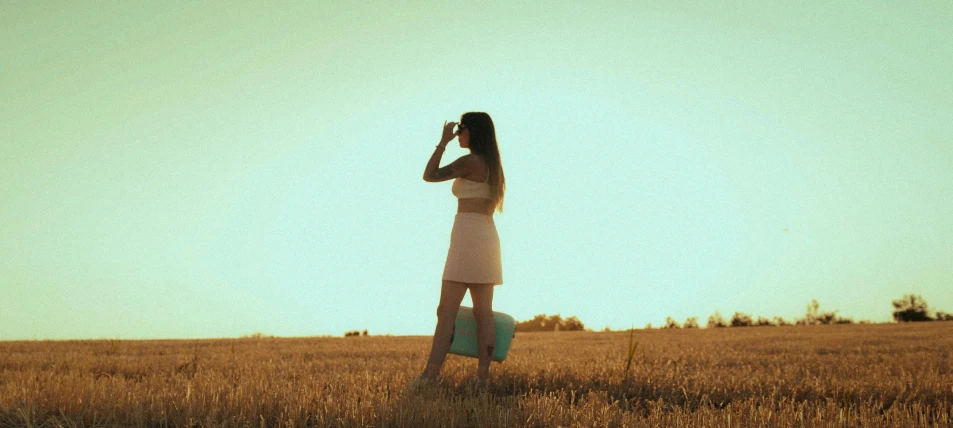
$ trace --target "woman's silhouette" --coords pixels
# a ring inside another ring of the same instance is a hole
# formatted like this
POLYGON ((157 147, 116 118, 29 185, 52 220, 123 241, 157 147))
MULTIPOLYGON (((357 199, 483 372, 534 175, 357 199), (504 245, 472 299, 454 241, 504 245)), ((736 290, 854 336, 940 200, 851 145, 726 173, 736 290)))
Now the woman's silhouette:
POLYGON ((492 216, 495 209, 501 212, 505 183, 493 122, 486 112, 469 112, 462 115, 459 123, 445 122, 441 139, 425 169, 423 179, 428 182, 442 182, 453 178, 452 192, 458 199, 457 211, 451 232, 450 245, 443 274, 440 301, 437 310, 437 322, 430 355, 425 370, 414 383, 437 380, 452 340, 456 316, 463 297, 469 288, 473 306, 473 313, 477 323, 478 359, 478 379, 484 382, 487 378, 495 341, 495 332, 492 303, 494 285, 503 284, 499 236, 492 216), (444 148, 456 135, 461 148, 468 148, 471 152, 438 169, 444 148))

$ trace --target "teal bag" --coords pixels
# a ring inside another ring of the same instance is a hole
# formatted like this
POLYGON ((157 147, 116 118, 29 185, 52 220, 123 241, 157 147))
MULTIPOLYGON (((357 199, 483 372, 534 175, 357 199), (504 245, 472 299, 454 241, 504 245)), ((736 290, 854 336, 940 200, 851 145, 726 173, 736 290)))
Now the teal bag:
MULTIPOLYGON (((453 354, 478 358, 477 331, 477 324, 471 307, 460 306, 456 319, 449 353, 453 354)), ((512 339, 515 335, 516 322, 514 318, 509 315, 499 312, 493 312, 496 335, 494 353, 491 359, 495 361, 505 361, 512 339)))

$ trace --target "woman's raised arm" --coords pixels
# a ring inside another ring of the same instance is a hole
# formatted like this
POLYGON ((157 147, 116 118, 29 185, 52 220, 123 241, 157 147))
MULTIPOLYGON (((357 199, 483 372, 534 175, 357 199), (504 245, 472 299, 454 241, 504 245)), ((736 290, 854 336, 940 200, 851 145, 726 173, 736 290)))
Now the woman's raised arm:
MULTIPOLYGON (((440 142, 436 147, 435 151, 426 165, 423 175, 423 179, 428 182, 445 181, 447 177, 452 175, 453 167, 449 170, 444 169, 438 170, 439 163, 446 146, 455 136, 453 130, 456 123, 444 121, 442 136, 440 142), (439 172, 442 179, 437 179, 437 172, 439 172)), ((459 159, 446 168, 456 164, 458 170, 463 164, 459 159)))

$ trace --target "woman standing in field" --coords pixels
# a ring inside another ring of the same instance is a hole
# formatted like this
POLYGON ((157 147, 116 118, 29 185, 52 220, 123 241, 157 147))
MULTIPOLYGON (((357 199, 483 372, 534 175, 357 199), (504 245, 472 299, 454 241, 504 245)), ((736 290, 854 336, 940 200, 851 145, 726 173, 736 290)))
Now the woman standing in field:
POLYGON ((425 370, 415 381, 415 385, 437 379, 451 344, 457 313, 464 296, 469 288, 473 306, 473 314, 477 324, 478 360, 478 379, 486 381, 494 349, 495 333, 492 305, 494 286, 503 283, 502 275, 500 241, 492 215, 495 210, 501 212, 505 183, 493 122, 486 112, 469 112, 462 115, 459 123, 445 122, 441 139, 424 170, 423 179, 428 182, 441 182, 453 179, 452 192, 458 199, 457 211, 450 236, 450 245, 443 274, 440 300, 437 310, 437 322, 430 355, 425 370), (461 148, 469 148, 470 153, 459 158, 444 167, 438 168, 445 147, 456 136, 461 148))

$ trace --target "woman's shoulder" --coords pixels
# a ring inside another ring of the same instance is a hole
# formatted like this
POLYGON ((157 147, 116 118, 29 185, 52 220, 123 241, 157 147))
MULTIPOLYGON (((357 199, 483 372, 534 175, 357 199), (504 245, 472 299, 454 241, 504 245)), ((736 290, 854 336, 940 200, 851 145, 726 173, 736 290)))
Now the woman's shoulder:
POLYGON ((470 164, 471 180, 483 183, 485 183, 488 177, 489 166, 487 160, 483 156, 476 154, 471 154, 472 158, 470 164))
POLYGON ((480 167, 481 168, 486 167, 487 163, 486 159, 481 155, 474 153, 470 153, 472 154, 464 155, 469 157, 471 162, 475 165, 480 167))

